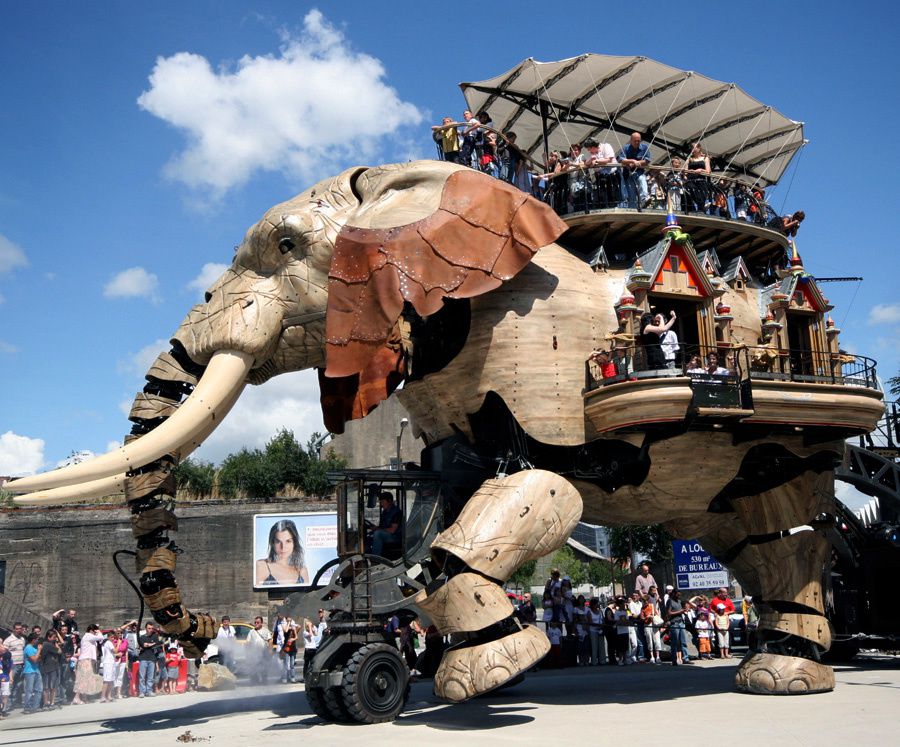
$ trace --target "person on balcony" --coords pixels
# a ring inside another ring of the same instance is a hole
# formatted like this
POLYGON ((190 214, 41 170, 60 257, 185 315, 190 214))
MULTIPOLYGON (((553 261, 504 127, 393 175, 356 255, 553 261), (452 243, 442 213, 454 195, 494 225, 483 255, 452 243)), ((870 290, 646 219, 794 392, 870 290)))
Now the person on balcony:
POLYGON ((718 352, 712 351, 706 355, 706 363, 704 373, 713 376, 727 376, 730 372, 725 368, 719 366, 718 352))
MULTIPOLYGON (((676 316, 674 311, 670 311, 670 318, 668 322, 663 323, 661 314, 653 315, 649 313, 642 314, 641 323, 640 343, 644 350, 647 370, 656 370, 668 367, 661 345, 661 337, 664 332, 668 332, 675 322, 676 316)), ((677 336, 674 342, 677 346, 677 336)))
POLYGON ((590 359, 596 366, 592 368, 592 374, 595 380, 610 379, 615 377, 618 373, 616 364, 611 361, 609 352, 605 350, 598 350, 592 352, 590 359))
POLYGON ((667 172, 658 172, 658 176, 665 185, 666 193, 669 205, 668 206, 672 212, 681 212, 683 203, 684 189, 683 166, 681 159, 677 158, 673 158, 671 162, 671 170, 667 172))
POLYGON ((645 207, 649 201, 649 197, 645 169, 651 162, 650 146, 642 141, 641 133, 633 132, 630 137, 630 142, 621 149, 618 155, 618 160, 622 167, 621 172, 623 191, 626 197, 627 206, 632 208, 645 207))
POLYGON ((568 184, 570 204, 570 211, 586 211, 588 207, 588 194, 589 186, 588 173, 585 167, 587 159, 583 153, 583 149, 581 143, 573 143, 570 147, 570 152, 568 162, 568 184))
POLYGON ((657 314, 654 320, 656 326, 665 330, 660 333, 660 345, 665 363, 666 368, 674 370, 676 366, 676 360, 677 354, 680 349, 677 333, 671 328, 675 322, 676 316, 674 311, 670 311, 670 318, 668 323, 666 323, 662 314, 657 314))
POLYGON ((686 211, 691 212, 705 213, 711 206, 711 188, 709 177, 711 170, 709 156, 704 152, 700 143, 696 141, 693 145, 685 167, 686 178, 685 191, 686 211))
POLYGON ((797 211, 791 215, 785 216, 776 216, 771 219, 769 225, 774 229, 779 231, 788 237, 795 237, 799 228, 800 223, 805 219, 805 213, 802 211, 797 211))
POLYGON ((443 117, 441 125, 432 126, 434 140, 439 146, 443 160, 454 163, 458 163, 460 159, 459 155, 460 151, 460 146, 458 130, 451 117, 443 117))
POLYGON ((588 151, 585 155, 585 166, 596 168, 591 174, 593 185, 591 207, 596 208, 606 208, 615 207, 620 201, 619 178, 615 168, 616 158, 612 146, 605 142, 601 144, 592 139, 587 139, 584 144, 588 151))

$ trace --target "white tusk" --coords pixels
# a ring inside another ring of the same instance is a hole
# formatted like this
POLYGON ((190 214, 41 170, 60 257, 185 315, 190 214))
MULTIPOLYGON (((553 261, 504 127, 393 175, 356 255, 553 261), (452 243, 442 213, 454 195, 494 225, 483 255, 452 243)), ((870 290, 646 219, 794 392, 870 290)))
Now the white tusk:
POLYGON ((13 498, 14 503, 19 506, 49 506, 91 499, 124 492, 125 473, 82 483, 38 491, 13 498))
MULTIPOLYGON (((50 506, 99 498, 125 492, 126 472, 109 477, 30 493, 12 498, 17 506, 50 506)), ((215 429, 219 423, 217 419, 190 440, 182 444, 177 450, 182 460, 195 450, 215 429)), ((228 412, 240 395, 241 388, 236 388, 230 401, 223 402, 222 407, 228 412)))
POLYGON ((13 493, 28 493, 78 484, 89 483, 137 469, 185 444, 196 442, 198 436, 207 428, 213 429, 220 423, 235 402, 253 362, 252 356, 236 351, 223 351, 215 354, 193 392, 168 419, 153 430, 128 444, 91 460, 46 473, 9 482, 4 488, 13 493))

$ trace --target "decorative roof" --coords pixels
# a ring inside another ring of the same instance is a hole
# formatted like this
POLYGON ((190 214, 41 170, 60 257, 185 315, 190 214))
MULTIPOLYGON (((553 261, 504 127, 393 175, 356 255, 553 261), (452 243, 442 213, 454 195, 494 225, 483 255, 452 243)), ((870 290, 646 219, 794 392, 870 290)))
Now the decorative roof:
POLYGON ((742 256, 736 256, 729 261, 721 272, 722 277, 725 281, 730 283, 739 278, 746 281, 750 280, 751 275, 742 256))
POLYGON ((659 275, 667 258, 672 254, 677 253, 679 257, 685 261, 687 268, 697 283, 699 295, 708 296, 718 295, 716 290, 701 263, 689 239, 681 244, 673 240, 671 233, 667 233, 658 243, 635 258, 640 261, 645 271, 655 280, 659 275))
POLYGON ((652 163, 659 165, 668 163, 672 156, 686 156, 691 143, 702 137, 705 148, 713 157, 713 169, 752 183, 776 184, 799 149, 805 144, 802 123, 790 119, 748 94, 734 83, 721 82, 692 71, 685 71, 642 56, 583 55, 554 62, 539 62, 530 57, 504 73, 485 80, 459 84, 472 112, 487 111, 498 131, 515 130, 519 147, 541 161, 543 148, 542 126, 546 126, 550 149, 568 150, 569 144, 591 138, 610 143, 616 151, 627 143, 631 132, 638 131, 651 146, 652 163))

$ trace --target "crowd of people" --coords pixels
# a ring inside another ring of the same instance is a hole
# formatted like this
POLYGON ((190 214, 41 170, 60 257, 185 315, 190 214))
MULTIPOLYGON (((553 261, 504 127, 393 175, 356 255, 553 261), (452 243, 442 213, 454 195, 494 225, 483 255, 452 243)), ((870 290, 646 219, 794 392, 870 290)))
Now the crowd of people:
POLYGON ((217 636, 201 661, 189 659, 177 639, 167 636, 154 621, 147 622, 140 631, 137 620, 132 620, 119 627, 103 630, 96 624, 89 624, 83 633, 79 629, 76 609, 58 611, 52 615, 53 626, 46 632, 37 624, 29 630, 18 621, 6 637, 0 637, 0 718, 6 718, 15 707, 24 714, 95 702, 107 702, 129 697, 141 698, 180 694, 197 688, 199 667, 210 661, 248 675, 252 683, 267 683, 270 676, 279 676, 283 683, 296 683, 296 662, 302 636, 308 656, 318 646, 327 625, 323 609, 317 622, 307 621, 302 627, 290 618, 278 614, 272 631, 258 615, 250 631, 240 637, 228 616, 223 617, 217 636))
MULTIPOLYGON (((735 607, 725 588, 719 589, 711 598, 704 595, 683 599, 680 591, 668 585, 660 592, 647 564, 643 564, 630 595, 586 599, 583 595, 575 595, 569 577, 561 577, 559 569, 553 569, 544 587, 541 620, 537 620, 538 613, 530 594, 525 594, 516 615, 523 623, 544 623, 551 648, 546 665, 561 668, 566 662, 564 650, 571 652, 578 666, 627 665, 638 663, 661 664, 664 644, 668 647, 668 659, 673 666, 689 663, 693 659, 731 658, 731 615, 735 614, 735 607), (690 639, 697 654, 691 658, 688 646, 690 639)), ((750 596, 744 596, 741 612, 752 648, 759 617, 750 596)))
POLYGON ((440 159, 477 169, 508 182, 550 204, 559 214, 619 207, 638 209, 670 209, 676 213, 697 213, 766 225, 789 236, 795 236, 805 214, 800 210, 788 216, 780 216, 766 203, 765 186, 740 182, 713 173, 710 156, 699 141, 693 143, 685 160, 673 156, 667 166, 653 166, 650 144, 644 142, 640 133, 632 133, 627 143, 616 151, 610 144, 590 138, 580 143, 572 143, 567 152, 556 150, 550 152, 544 164, 535 163, 518 145, 515 131, 498 134, 487 111, 474 114, 466 110, 461 122, 445 116, 441 124, 431 127, 440 159))

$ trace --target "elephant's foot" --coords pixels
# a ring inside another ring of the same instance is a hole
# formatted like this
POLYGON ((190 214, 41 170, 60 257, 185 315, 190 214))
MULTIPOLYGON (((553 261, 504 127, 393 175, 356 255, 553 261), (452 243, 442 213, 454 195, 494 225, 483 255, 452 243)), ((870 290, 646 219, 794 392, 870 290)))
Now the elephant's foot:
POLYGON ((791 695, 827 692, 833 690, 835 686, 834 672, 830 666, 804 658, 771 653, 751 653, 742 660, 735 676, 735 685, 738 690, 748 693, 770 695, 791 695))
POLYGON ((536 627, 526 626, 503 637, 480 644, 470 641, 446 650, 434 679, 434 691, 437 696, 454 703, 463 701, 498 688, 533 666, 549 652, 550 644, 546 635, 536 627))

